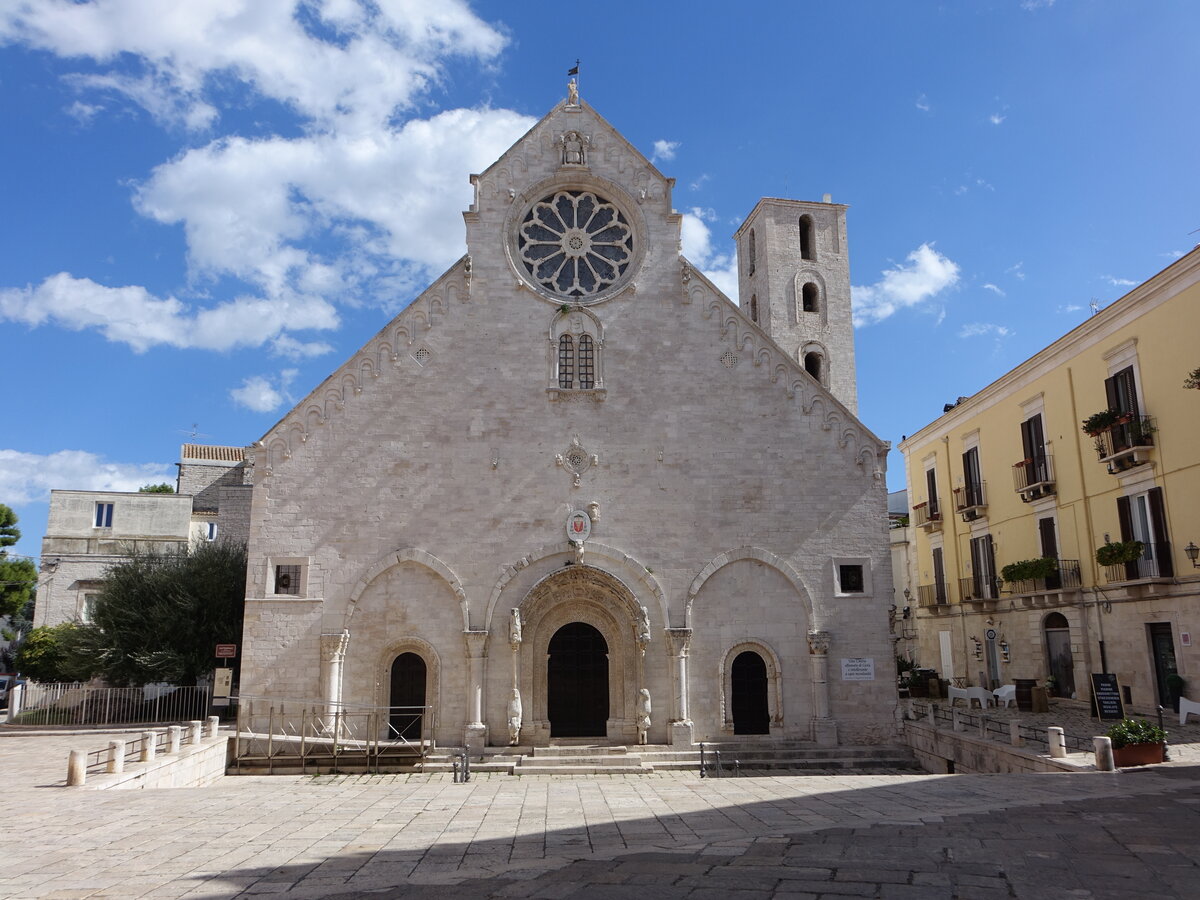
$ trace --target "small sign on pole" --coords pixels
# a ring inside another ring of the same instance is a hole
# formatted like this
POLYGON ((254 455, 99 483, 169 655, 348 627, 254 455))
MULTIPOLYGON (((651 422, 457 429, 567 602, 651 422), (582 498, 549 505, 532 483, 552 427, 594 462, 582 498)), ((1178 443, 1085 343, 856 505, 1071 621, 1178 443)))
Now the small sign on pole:
POLYGON ((228 706, 232 687, 232 678, 233 672, 232 668, 225 667, 214 670, 213 693, 213 706, 228 706))
POLYGON ((1097 717, 1101 720, 1112 720, 1119 721, 1125 719, 1125 714, 1119 686, 1116 674, 1110 673, 1092 673, 1091 677, 1097 717))
POLYGON ((237 644, 217 644, 215 650, 215 657, 219 659, 229 659, 236 658, 237 654, 237 644))

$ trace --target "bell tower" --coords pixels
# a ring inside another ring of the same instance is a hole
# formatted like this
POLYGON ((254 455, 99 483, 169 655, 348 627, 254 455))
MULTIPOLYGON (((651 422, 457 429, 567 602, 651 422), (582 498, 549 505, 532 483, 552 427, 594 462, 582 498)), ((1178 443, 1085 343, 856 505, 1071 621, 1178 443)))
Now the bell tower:
POLYGON ((762 198, 735 234, 739 266, 739 302, 744 313, 857 416, 856 376, 845 214, 848 206, 832 203, 829 194, 820 202, 762 198))

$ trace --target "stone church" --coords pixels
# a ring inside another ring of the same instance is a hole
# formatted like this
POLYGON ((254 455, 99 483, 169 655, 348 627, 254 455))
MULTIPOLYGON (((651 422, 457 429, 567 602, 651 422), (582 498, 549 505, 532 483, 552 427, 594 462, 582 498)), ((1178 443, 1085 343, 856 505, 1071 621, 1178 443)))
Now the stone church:
POLYGON ((680 254, 681 217, 672 206, 673 183, 574 92, 570 94, 472 183, 475 200, 465 213, 467 253, 250 449, 253 484, 241 694, 314 704, 424 708, 419 726, 442 746, 541 745, 574 737, 610 744, 787 739, 824 745, 887 743, 896 738, 894 664, 885 611, 892 601, 884 471, 887 447, 857 420, 845 205, 761 199, 737 233, 742 306, 732 303, 680 254))

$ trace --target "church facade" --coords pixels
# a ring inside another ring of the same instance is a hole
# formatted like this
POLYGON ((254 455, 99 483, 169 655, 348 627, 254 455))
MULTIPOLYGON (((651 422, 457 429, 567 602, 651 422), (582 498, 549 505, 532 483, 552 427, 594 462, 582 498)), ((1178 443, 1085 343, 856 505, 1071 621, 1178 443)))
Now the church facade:
POLYGON ((844 207, 828 202, 761 200, 737 234, 743 308, 730 301, 680 255, 681 216, 672 209, 672 183, 591 108, 573 96, 557 106, 484 173, 472 177, 474 201, 465 215, 468 253, 249 449, 253 481, 241 694, 311 703, 425 708, 424 726, 442 746, 543 745, 560 738, 679 744, 756 736, 820 743, 889 743, 897 737, 894 667, 886 610, 892 602, 884 472, 887 446, 857 421, 844 207))

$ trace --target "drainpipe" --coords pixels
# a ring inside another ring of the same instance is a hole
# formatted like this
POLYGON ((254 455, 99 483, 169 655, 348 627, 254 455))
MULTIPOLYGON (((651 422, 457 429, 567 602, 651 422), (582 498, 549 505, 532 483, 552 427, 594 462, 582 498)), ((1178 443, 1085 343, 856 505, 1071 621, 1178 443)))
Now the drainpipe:
MULTIPOLYGON (((1094 552, 1089 548, 1096 547, 1095 532, 1088 495, 1083 460, 1082 442, 1076 436, 1073 443, 1080 481, 1081 495, 1086 543, 1088 568, 1093 574, 1091 591, 1096 615, 1098 643, 1102 673, 1108 673, 1103 622, 1103 610, 1098 597, 1103 596, 1098 587, 1099 579, 1098 565, 1095 560, 1094 552)), ((1072 367, 1066 366, 1072 423, 1081 421, 1078 415, 1073 371, 1072 367)))

